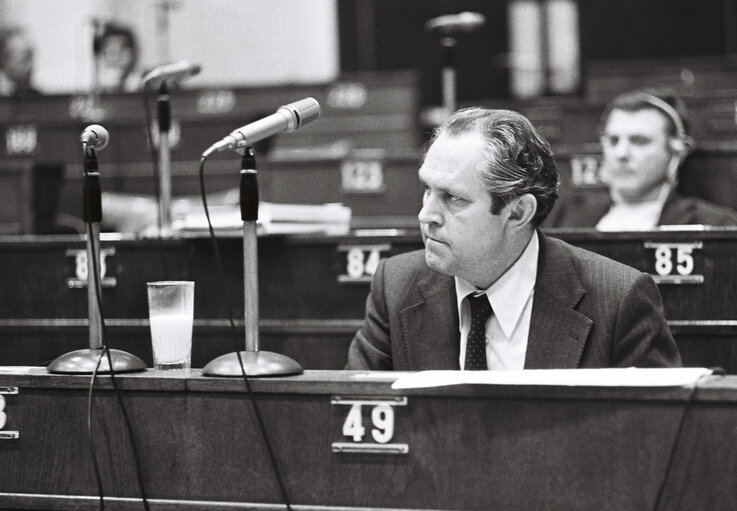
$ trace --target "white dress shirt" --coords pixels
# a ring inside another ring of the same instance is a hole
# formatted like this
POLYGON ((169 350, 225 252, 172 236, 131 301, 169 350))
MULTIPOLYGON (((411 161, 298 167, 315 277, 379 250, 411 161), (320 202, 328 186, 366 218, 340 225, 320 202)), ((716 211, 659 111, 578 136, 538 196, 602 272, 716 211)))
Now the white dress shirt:
POLYGON ((523 369, 525 360, 533 301, 534 287, 536 281, 539 250, 538 234, 535 232, 527 246, 515 263, 495 282, 488 289, 479 291, 473 285, 459 277, 455 277, 455 282, 461 338, 460 353, 460 368, 464 368, 466 345, 471 323, 470 306, 465 298, 468 294, 476 292, 486 294, 494 311, 486 323, 486 353, 488 370, 510 370, 523 369))
POLYGON ((609 210, 599 221, 596 226, 596 230, 607 231, 631 231, 652 230, 656 228, 664 205, 672 187, 671 183, 664 183, 652 199, 634 203, 626 203, 612 194, 613 203, 609 210))

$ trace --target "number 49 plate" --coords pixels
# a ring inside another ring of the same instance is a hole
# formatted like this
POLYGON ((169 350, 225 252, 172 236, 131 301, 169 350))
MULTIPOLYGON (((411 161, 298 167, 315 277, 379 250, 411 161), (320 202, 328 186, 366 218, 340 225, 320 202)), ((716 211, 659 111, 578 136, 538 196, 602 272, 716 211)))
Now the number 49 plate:
POLYGON ((407 398, 402 396, 383 398, 372 398, 332 396, 331 405, 346 406, 347 410, 342 428, 343 441, 332 442, 332 451, 338 453, 366 453, 407 454, 409 450, 407 443, 392 442, 395 429, 395 406, 406 406, 407 398))

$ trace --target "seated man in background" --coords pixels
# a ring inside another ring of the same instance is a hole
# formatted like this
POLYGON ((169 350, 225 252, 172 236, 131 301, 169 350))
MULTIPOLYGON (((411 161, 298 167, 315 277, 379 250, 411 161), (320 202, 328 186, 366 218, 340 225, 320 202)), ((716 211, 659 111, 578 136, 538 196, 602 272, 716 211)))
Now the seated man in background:
POLYGON ((665 320, 661 298, 652 277, 630 267, 543 235, 537 228, 556 202, 559 178, 549 145, 525 117, 513 111, 473 108, 457 111, 437 130, 418 174, 425 190, 419 216, 425 249, 381 260, 374 275, 363 324, 350 345, 346 369, 390 370, 579 368, 680 366, 680 356, 665 320))
POLYGON ((11 97, 36 96, 40 94, 32 85, 32 76, 34 68, 34 48, 24 29, 17 27, 0 28, 0 96, 11 97))
POLYGON ((103 27, 101 32, 95 39, 94 49, 97 78, 97 91, 102 92, 127 92, 136 91, 140 86, 141 73, 136 68, 138 61, 138 47, 135 35, 130 28, 112 23, 106 23, 103 27))
POLYGON ((679 195, 676 188, 679 167, 693 147, 693 141, 686 131, 682 103, 673 97, 661 97, 645 91, 638 91, 617 96, 606 108, 602 116, 602 130, 601 141, 603 156, 601 173, 602 179, 609 189, 609 200, 601 200, 600 196, 578 194, 561 200, 545 223, 545 227, 595 227, 600 230, 613 231, 648 230, 658 226, 698 224, 717 226, 737 226, 737 213, 729 208, 710 203, 698 198, 679 195))

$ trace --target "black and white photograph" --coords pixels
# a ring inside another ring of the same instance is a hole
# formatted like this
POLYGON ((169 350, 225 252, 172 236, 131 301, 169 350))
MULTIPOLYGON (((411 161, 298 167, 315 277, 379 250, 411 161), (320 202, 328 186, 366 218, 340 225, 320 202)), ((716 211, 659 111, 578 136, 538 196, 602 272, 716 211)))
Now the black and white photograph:
POLYGON ((737 151, 737 0, 0 0, 0 511, 292 511, 622 511, 697 511, 737 509, 737 151))

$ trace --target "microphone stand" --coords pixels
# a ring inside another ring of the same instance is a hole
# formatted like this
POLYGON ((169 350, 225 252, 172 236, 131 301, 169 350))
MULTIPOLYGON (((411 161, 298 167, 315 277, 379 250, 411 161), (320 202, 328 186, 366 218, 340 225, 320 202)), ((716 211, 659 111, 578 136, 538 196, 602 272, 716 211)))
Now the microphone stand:
POLYGON ((441 81, 443 106, 446 117, 456 110, 456 89, 457 79, 454 58, 454 49, 457 44, 457 40, 452 37, 443 37, 440 41, 443 54, 442 83, 441 81))
POLYGON ((166 80, 163 80, 158 91, 157 103, 159 134, 158 140, 159 148, 159 177, 158 190, 159 232, 160 236, 168 236, 171 232, 171 163, 169 139, 169 133, 171 125, 171 111, 169 91, 166 80))
MULTIPOLYGON (((83 214, 87 229, 86 249, 87 257, 87 285, 89 329, 89 349, 76 350, 65 354, 52 361, 47 368, 48 372, 55 373, 92 374, 99 363, 98 373, 104 374, 112 372, 107 357, 101 357, 103 353, 102 317, 98 299, 101 294, 101 283, 99 278, 100 242, 100 224, 102 217, 100 176, 98 170, 98 164, 94 148, 84 149, 84 179, 83 214)), ((110 355, 114 373, 132 372, 145 370, 145 363, 136 356, 120 350, 110 349, 110 355)))
POLYGON ((247 376, 268 376, 301 374, 304 370, 298 362, 282 354, 271 352, 259 351, 259 306, 258 273, 257 227, 259 199, 255 156, 253 147, 245 148, 240 175, 240 206, 243 223, 244 314, 245 326, 245 351, 239 353, 243 364, 241 368, 238 353, 231 353, 218 357, 207 364, 203 369, 203 374, 207 376, 226 376, 241 377, 244 371, 247 376))

